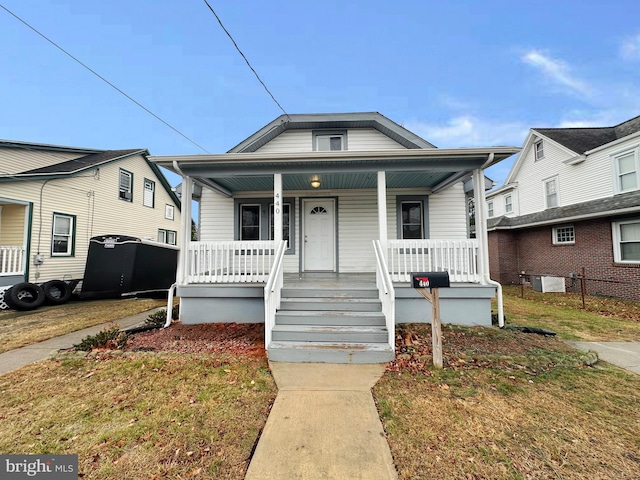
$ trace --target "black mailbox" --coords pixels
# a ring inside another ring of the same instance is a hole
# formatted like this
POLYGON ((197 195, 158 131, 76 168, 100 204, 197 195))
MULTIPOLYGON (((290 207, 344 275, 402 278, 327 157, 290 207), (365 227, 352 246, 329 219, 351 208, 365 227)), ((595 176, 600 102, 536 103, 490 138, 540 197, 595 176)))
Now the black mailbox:
POLYGON ((412 278, 413 288, 433 288, 450 287, 449 275, 447 271, 442 272, 422 272, 412 273, 412 278))

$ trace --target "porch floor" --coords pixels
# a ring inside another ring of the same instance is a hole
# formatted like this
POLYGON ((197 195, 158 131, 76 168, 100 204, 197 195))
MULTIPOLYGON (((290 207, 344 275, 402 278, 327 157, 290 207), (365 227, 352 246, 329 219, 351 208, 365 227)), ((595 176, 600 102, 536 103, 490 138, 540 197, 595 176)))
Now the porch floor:
POLYGON ((375 273, 338 273, 313 272, 309 273, 292 273, 284 274, 283 278, 284 282, 284 288, 309 289, 363 289, 376 288, 376 278, 375 273))

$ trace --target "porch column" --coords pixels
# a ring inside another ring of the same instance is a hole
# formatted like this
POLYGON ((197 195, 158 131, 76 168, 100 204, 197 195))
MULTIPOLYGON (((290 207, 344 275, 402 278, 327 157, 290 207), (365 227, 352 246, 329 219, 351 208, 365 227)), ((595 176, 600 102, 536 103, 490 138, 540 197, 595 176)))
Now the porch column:
POLYGON ((484 185, 484 174, 482 169, 477 169, 473 171, 473 177, 475 212, 475 220, 476 238, 478 242, 479 251, 478 262, 478 269, 482 284, 486 284, 486 281, 489 277, 489 265, 488 242, 486 206, 486 199, 484 185))
POLYGON ((388 233, 387 230, 387 213, 386 190, 386 171, 379 171, 377 174, 377 187, 378 209, 379 238, 383 253, 386 260, 387 256, 388 233))
POLYGON ((188 271, 189 246, 191 241, 191 223, 192 211, 191 204, 192 200, 193 184, 192 180, 189 176, 184 176, 182 181, 181 196, 181 236, 182 242, 178 257, 178 261, 177 276, 176 280, 179 285, 187 285, 188 271))
POLYGON ((276 173, 274 176, 274 240, 277 244, 283 240, 283 214, 282 191, 282 174, 276 173))

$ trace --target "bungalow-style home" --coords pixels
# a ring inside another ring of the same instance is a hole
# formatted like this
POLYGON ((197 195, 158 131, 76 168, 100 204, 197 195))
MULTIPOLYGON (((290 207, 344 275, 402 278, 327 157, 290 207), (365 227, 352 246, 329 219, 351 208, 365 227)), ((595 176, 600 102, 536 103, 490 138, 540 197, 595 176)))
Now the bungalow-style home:
MULTIPOLYGON (((483 169, 519 151, 512 147, 440 149, 378 113, 282 115, 224 154, 151 157, 151 161, 181 174, 184 199, 191 197, 194 186, 200 187, 200 241, 186 241, 180 255, 177 285, 182 323, 225 322, 264 322, 269 359, 286 361, 385 362, 394 356, 395 322, 430 322, 431 306, 410 286, 411 272, 447 271, 453 287, 440 289, 442 322, 491 325, 490 301, 497 287, 489 278, 486 238, 469 239, 464 182, 474 176, 478 185, 484 182, 483 169)), ((185 201, 182 232, 189 232, 190 210, 185 201)), ((477 189, 478 201, 484 203, 484 189, 477 189)))
POLYGON ((597 128, 534 128, 530 130, 519 155, 503 186, 486 195, 489 237, 491 277, 505 284, 518 284, 520 274, 539 276, 563 277, 565 289, 580 289, 580 277, 584 268, 588 293, 640 300, 640 116, 614 126, 597 128))
POLYGON ((23 282, 41 283, 52 279, 65 280, 83 278, 90 237, 107 234, 126 235, 175 245, 179 244, 180 203, 158 166, 148 161, 149 152, 144 149, 116 150, 100 150, 0 140, 0 287, 23 282))

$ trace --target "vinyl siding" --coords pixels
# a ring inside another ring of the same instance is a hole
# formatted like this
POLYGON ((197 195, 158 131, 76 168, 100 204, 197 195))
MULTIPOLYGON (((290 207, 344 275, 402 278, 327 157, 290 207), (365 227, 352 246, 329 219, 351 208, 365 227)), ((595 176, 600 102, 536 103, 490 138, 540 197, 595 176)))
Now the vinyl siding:
POLYGON ((127 235, 157 240, 158 228, 180 232, 180 212, 176 205, 173 221, 164 218, 165 204, 175 205, 168 193, 156 181, 155 208, 143 207, 143 178, 156 179, 155 175, 142 156, 138 155, 100 166, 98 174, 94 169, 89 173, 64 179, 55 179, 47 181, 12 182, 2 184, 3 197, 16 200, 31 201, 34 207, 31 240, 31 257, 38 252, 44 255, 44 264, 37 269, 30 265, 30 281, 45 281, 51 279, 81 278, 84 272, 89 239, 96 235, 115 234, 127 235), (51 257, 52 220, 54 212, 75 216, 75 254, 71 257, 51 257), (133 202, 126 202, 118 198, 119 168, 123 168, 133 173, 133 202), (40 194, 42 190, 42 212, 40 208, 40 194))
POLYGON ((487 216, 488 214, 488 203, 493 200, 494 204, 494 215, 489 218, 493 218, 505 215, 511 217, 517 215, 519 207, 518 203, 518 193, 517 189, 512 189, 505 192, 500 193, 492 196, 487 196, 487 216), (512 198, 512 212, 507 214, 505 208, 505 198, 510 194, 512 198))
POLYGON ((1 212, 0 237, 0 246, 23 246, 25 243, 24 237, 25 231, 25 216, 28 207, 24 205, 10 204, 0 205, 2 209, 1 212))
POLYGON ((466 209, 466 201, 463 184, 464 183, 460 182, 437 194, 429 196, 429 218, 430 238, 435 239, 468 239, 466 209))
POLYGON ((16 148, 0 147, 0 175, 7 174, 14 174, 59 163, 84 156, 86 154, 74 152, 55 152, 38 150, 34 150, 23 148, 16 148))
MULTIPOLYGON (((349 151, 369 151, 378 150, 401 149, 406 148, 375 129, 349 129, 347 132, 347 146, 349 151)), ((296 130, 294 131, 288 131, 283 133, 259 149, 260 152, 269 153, 300 152, 309 152, 313 151, 313 141, 312 130, 296 130)))

